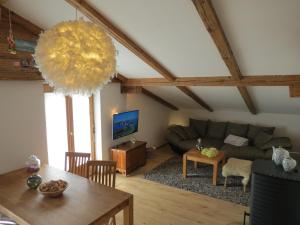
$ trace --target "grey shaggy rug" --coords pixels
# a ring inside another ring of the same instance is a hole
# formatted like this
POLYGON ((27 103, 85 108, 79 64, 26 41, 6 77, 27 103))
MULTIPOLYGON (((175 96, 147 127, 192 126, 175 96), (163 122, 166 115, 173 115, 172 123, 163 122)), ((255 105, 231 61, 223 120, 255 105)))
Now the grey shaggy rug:
POLYGON ((211 165, 198 164, 198 169, 194 169, 194 165, 192 161, 188 161, 187 168, 187 177, 185 180, 182 176, 182 157, 174 157, 160 165, 154 169, 150 171, 145 174, 145 179, 181 189, 207 195, 216 198, 221 199, 243 205, 248 206, 250 197, 249 189, 248 187, 246 193, 243 192, 243 188, 240 177, 228 177, 227 182, 227 187, 225 190, 223 185, 225 180, 221 174, 221 166, 219 167, 218 186, 212 186, 212 178, 213 170, 211 165))

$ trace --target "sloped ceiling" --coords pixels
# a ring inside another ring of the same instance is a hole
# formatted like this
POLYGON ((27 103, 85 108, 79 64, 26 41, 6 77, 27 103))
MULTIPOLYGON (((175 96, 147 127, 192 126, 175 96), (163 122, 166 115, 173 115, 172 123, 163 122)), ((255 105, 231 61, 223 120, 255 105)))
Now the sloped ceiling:
MULTIPOLYGON (((178 77, 191 76, 219 76, 230 75, 225 65, 194 7, 191 0, 182 0, 88 0, 88 2, 105 15, 122 30, 146 50, 163 65, 178 77)), ((243 75, 300 74, 300 28, 299 24, 300 18, 300 0, 241 0, 237 1, 227 0, 213 0, 213 3, 243 75)), ((75 18, 75 9, 62 0, 9 0, 5 5, 27 19, 45 29, 49 28, 58 22, 75 18)), ((300 113, 300 98, 289 98, 288 87, 250 87, 249 91, 252 98, 257 107, 259 112, 290 113, 300 113)), ((208 103, 216 110, 221 110, 225 109, 241 111, 248 111, 244 103, 235 87, 191 87, 191 89, 208 103)), ((120 44, 116 43, 118 53, 118 71, 130 78, 162 77, 151 68, 120 44)), ((197 104, 174 87, 147 87, 147 89, 177 106, 183 108, 200 108, 197 104)))

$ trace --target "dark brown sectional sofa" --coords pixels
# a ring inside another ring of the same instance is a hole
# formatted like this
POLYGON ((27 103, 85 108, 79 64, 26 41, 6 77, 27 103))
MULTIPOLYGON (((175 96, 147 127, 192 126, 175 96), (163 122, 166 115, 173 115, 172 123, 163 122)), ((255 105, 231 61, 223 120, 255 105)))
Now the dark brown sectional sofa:
POLYGON ((292 145, 290 139, 287 137, 273 137, 275 127, 265 127, 248 124, 243 124, 228 122, 218 122, 207 120, 202 120, 190 119, 190 123, 188 127, 177 125, 173 125, 168 128, 167 137, 168 142, 173 150, 178 153, 182 154, 188 150, 196 146, 198 137, 202 139, 202 146, 207 147, 215 147, 220 150, 225 152, 227 158, 233 157, 236 158, 252 160, 259 159, 270 159, 272 155, 272 146, 278 147, 280 146, 287 149, 291 149, 292 145), (249 145, 239 147, 224 143, 224 139, 230 134, 247 138, 249 141, 249 145))

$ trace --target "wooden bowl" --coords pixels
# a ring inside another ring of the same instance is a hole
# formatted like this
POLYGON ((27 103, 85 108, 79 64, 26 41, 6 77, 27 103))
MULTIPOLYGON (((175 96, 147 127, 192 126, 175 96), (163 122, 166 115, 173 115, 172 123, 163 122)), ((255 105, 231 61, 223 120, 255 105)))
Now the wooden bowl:
POLYGON ((66 184, 65 188, 58 191, 52 192, 42 191, 41 192, 40 185, 38 189, 40 193, 47 197, 51 197, 53 198, 61 196, 63 193, 67 188, 68 186, 68 184, 65 180, 66 184))

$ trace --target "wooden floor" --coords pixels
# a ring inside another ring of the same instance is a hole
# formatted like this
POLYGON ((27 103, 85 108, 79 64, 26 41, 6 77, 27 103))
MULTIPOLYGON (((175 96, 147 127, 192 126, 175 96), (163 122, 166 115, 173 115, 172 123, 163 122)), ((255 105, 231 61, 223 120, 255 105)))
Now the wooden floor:
MULTIPOLYGON (((171 187, 143 179, 144 172, 150 170, 160 164, 175 155, 171 151, 168 146, 165 146, 152 152, 148 155, 147 164, 128 177, 120 175, 117 176, 117 188, 133 194, 134 196, 134 211, 135 225, 204 225, 226 225, 235 222, 241 223, 243 219, 243 213, 246 207, 221 200, 171 187)), ((117 224, 123 224, 122 217, 119 213, 117 216, 117 224)))

